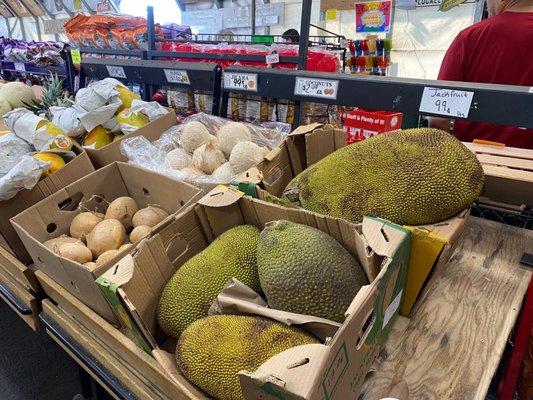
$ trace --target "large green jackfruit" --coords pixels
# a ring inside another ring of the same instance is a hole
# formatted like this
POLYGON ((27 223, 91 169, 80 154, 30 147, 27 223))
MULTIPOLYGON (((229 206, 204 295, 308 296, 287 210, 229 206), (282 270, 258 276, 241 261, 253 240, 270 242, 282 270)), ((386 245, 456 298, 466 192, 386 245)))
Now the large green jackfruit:
POLYGON ((366 275, 359 264, 344 247, 331 236, 315 228, 283 220, 270 223, 261 233, 257 258, 260 283, 270 307, 281 310, 320 317, 340 322, 344 321, 344 313, 362 286, 367 283, 366 275))
POLYGON ((290 327, 270 319, 252 316, 222 315, 215 315, 198 320, 191 324, 180 337, 176 349, 176 358, 178 366, 186 377, 193 383, 218 400, 236 400, 243 399, 238 374, 241 371, 255 372, 259 366, 275 355, 295 346, 320 343, 314 336, 298 328, 290 327))
POLYGON ((166 285, 162 293, 157 310, 157 316, 160 327, 170 336, 177 338, 188 325, 198 319, 206 316, 211 304, 230 278, 234 277, 260 293, 261 291, 258 278, 256 256, 259 237, 259 231, 256 227, 249 225, 242 225, 230 229, 222 234, 205 249, 190 259, 180 267, 166 285))
POLYGON ((441 130, 426 128, 419 128, 378 135, 360 142, 341 148, 308 168, 293 179, 285 188, 284 197, 306 209, 322 214, 358 222, 365 216, 382 217, 398 224, 412 225, 430 224, 453 217, 466 208, 481 195, 483 184, 483 170, 475 155, 453 136, 441 130))

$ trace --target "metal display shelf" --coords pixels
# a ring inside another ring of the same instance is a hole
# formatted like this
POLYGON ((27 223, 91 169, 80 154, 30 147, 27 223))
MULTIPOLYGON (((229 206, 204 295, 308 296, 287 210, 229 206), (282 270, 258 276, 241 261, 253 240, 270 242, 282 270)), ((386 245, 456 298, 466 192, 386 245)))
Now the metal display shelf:
POLYGON ((144 85, 144 91, 146 99, 150 99, 153 91, 153 86, 165 86, 187 88, 209 91, 213 93, 212 115, 219 115, 219 110, 221 87, 221 69, 219 65, 211 63, 179 62, 171 61, 149 60, 85 58, 81 65, 81 77, 79 81, 83 82, 85 76, 101 79, 111 77, 125 81, 144 85))
POLYGON ((136 50, 114 49, 93 48, 91 47, 79 47, 80 53, 89 54, 113 55, 118 56, 124 56, 137 57, 142 59, 146 59, 146 51, 142 50, 136 50))
POLYGON ((34 64, 29 62, 25 62, 6 60, 1 60, 1 67, 2 71, 5 71, 24 74, 25 73, 40 75, 49 75, 51 72, 61 77, 68 77, 68 72, 66 66, 38 66, 34 64))
MULTIPOLYGON (((529 87, 416 79, 386 77, 366 75, 356 75, 265 69, 258 69, 246 67, 230 67, 225 70, 225 74, 234 73, 257 75, 256 86, 247 89, 223 88, 223 99, 232 92, 271 98, 292 100, 298 102, 308 101, 317 103, 332 104, 381 110, 394 111, 412 114, 446 117, 446 115, 421 111, 421 101, 425 88, 434 88, 473 92, 473 97, 469 111, 465 116, 447 118, 464 119, 529 128, 533 127, 533 94, 529 87), (335 96, 299 95, 295 94, 297 79, 306 79, 310 82, 325 81, 337 87, 335 96)), ((298 126, 301 120, 297 119, 294 124, 298 126)))

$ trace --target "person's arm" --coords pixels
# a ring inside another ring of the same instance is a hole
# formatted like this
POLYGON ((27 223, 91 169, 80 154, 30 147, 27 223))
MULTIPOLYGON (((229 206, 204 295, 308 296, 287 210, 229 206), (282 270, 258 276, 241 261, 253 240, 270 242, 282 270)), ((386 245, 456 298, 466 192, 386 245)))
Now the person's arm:
MULTIPOLYGON (((460 33, 459 33, 448 49, 442 62, 438 77, 439 80, 460 81, 466 81, 464 70, 464 66, 466 61, 465 56, 465 50, 464 36, 460 33)), ((429 124, 430 127, 444 130, 450 133, 451 127, 451 123, 450 119, 439 117, 429 117, 429 124)))

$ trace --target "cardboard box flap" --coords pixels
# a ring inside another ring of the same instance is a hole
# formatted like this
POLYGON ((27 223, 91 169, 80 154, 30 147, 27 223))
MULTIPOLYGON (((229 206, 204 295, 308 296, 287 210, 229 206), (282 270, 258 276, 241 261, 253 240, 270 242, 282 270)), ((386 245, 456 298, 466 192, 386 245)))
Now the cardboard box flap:
POLYGON ((301 125, 291 132, 288 136, 293 136, 304 135, 311 132, 320 127, 325 126, 321 123, 313 123, 311 124, 305 125, 301 125))
POLYGON ((235 179, 235 181, 240 182, 246 182, 251 183, 256 185, 260 183, 263 179, 263 175, 256 167, 252 167, 252 168, 240 175, 235 179))
POLYGON ((113 284, 117 286, 120 286, 128 282, 132 278, 134 269, 134 264, 132 254, 128 254, 121 259, 114 265, 99 277, 99 279, 102 279, 108 282, 107 284, 113 284))
POLYGON ((219 185, 212 190, 206 195, 199 200, 198 199, 198 203, 207 207, 225 207, 236 203, 244 194, 244 193, 230 186, 219 185))
POLYGON ((271 161, 275 159, 282 150, 279 146, 277 147, 275 147, 267 153, 264 157, 266 160, 271 161))
POLYGON ((364 217, 362 225, 363 234, 370 246, 374 251, 376 253, 382 256, 391 257, 395 252, 400 243, 404 240, 407 230, 382 219, 376 218, 370 218, 364 217))

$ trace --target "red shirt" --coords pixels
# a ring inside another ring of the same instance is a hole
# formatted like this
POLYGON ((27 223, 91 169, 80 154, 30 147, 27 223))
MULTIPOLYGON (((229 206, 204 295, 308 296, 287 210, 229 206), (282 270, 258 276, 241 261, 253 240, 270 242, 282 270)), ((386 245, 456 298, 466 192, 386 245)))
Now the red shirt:
MULTIPOLYGON (((438 79, 443 80, 484 83, 508 84, 512 85, 533 86, 533 12, 504 12, 498 15, 479 22, 460 32, 449 48, 442 63, 438 79)), ((533 129, 528 129, 461 120, 455 120, 454 133, 461 141, 472 141, 477 138, 505 143, 509 146, 533 149, 533 129)))

